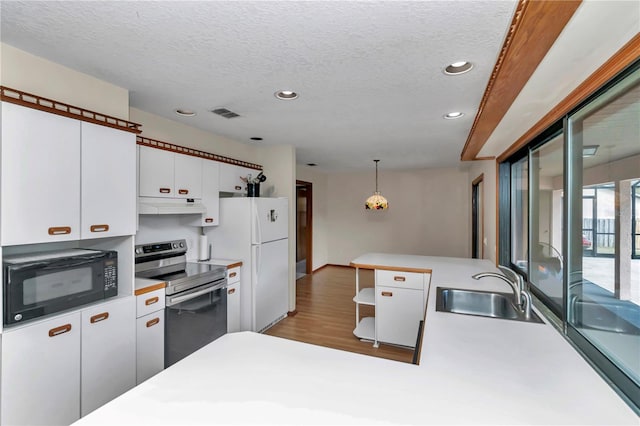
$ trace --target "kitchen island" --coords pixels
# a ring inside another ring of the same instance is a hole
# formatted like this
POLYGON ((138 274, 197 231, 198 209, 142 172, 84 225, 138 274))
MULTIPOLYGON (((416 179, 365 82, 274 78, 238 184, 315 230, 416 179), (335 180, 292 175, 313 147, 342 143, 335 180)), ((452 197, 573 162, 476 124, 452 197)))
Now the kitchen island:
POLYGON ((440 257, 370 254, 371 265, 409 267, 417 264, 432 271, 423 336, 420 365, 406 364, 248 332, 227 334, 77 422, 78 425, 113 424, 406 424, 638 424, 639 418, 551 325, 520 322, 439 312, 435 308, 437 286, 508 292, 507 285, 497 279, 472 280, 471 274, 497 270, 489 261, 440 257))

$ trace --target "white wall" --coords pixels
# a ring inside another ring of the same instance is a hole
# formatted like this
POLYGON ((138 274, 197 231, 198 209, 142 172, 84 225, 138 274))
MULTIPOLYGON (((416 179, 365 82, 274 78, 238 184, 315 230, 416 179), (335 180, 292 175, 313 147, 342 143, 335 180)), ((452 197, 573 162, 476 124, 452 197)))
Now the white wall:
MULTIPOLYGON (((468 187, 471 191, 472 182, 478 177, 483 174, 483 197, 484 213, 483 217, 484 227, 484 237, 486 240, 486 244, 483 243, 483 258, 492 260, 495 264, 497 257, 497 225, 496 221, 497 203, 497 196, 496 192, 497 188, 497 165, 495 160, 484 160, 480 161, 474 161, 470 163, 468 187)), ((471 244, 471 234, 469 237, 469 244, 471 244)))
POLYGON ((328 175, 312 167, 304 165, 297 165, 296 174, 296 179, 312 183, 312 269, 314 271, 328 263, 328 215, 329 207, 327 202, 328 192, 328 175))
POLYGON ((0 84, 4 86, 104 114, 127 120, 129 119, 129 95, 127 90, 117 86, 25 52, 0 42, 0 84))
POLYGON ((328 263, 346 265, 354 258, 364 253, 375 252, 464 257, 470 257, 470 187, 468 170, 454 168, 402 171, 386 171, 382 168, 379 173, 379 190, 388 199, 390 208, 385 211, 367 211, 364 207, 365 201, 375 190, 375 172, 345 173, 333 173, 328 175, 327 199, 328 209, 328 263))

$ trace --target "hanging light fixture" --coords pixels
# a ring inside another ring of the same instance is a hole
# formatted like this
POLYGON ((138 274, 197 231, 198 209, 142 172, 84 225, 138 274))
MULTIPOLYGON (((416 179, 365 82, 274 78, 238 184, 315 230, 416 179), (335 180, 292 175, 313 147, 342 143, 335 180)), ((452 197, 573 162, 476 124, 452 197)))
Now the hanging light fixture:
POLYGON ((374 210, 384 210, 388 208, 388 202, 386 198, 382 196, 378 190, 378 162, 381 160, 374 160, 376 167, 376 183, 375 190, 374 194, 367 199, 365 204, 365 208, 369 210, 369 209, 374 210))

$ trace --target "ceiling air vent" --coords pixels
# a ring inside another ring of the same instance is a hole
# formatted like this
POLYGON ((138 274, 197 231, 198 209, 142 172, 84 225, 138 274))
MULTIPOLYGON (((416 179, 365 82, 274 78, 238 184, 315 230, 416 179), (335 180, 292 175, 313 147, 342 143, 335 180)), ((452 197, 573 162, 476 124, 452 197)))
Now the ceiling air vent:
POLYGON ((218 108, 211 111, 215 114, 219 115, 228 119, 229 119, 241 116, 240 115, 236 113, 225 108, 218 108))

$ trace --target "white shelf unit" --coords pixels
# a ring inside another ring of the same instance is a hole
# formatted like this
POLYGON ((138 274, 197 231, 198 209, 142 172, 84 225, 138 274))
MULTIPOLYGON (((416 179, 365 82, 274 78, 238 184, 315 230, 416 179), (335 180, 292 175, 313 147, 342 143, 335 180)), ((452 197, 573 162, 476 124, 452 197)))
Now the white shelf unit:
POLYGON ((378 347, 375 322, 375 317, 364 317, 360 320, 360 305, 375 306, 375 288, 366 288, 360 289, 359 274, 359 268, 356 266, 355 271, 356 294, 353 299, 355 303, 355 318, 356 326, 353 332, 355 336, 364 341, 373 341, 373 346, 378 347))

